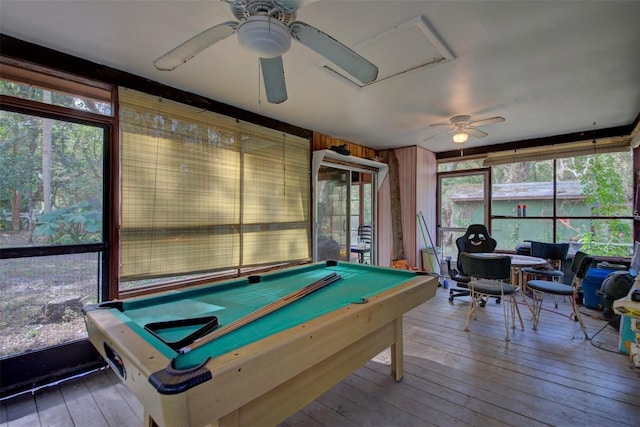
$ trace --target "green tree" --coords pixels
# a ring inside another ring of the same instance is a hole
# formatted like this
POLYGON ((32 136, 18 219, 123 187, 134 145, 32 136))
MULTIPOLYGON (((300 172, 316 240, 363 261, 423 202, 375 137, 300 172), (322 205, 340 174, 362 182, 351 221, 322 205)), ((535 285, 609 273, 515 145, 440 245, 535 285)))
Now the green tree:
POLYGON ((41 163, 41 149, 38 142, 41 135, 41 126, 40 119, 10 112, 0 111, 0 183, 0 199, 5 212, 8 205, 11 216, 12 229, 17 230, 21 229, 20 214, 26 211, 26 206, 33 206, 33 195, 40 184, 38 174, 41 163))
MULTIPOLYGON (((582 171, 578 175, 583 186, 587 204, 591 207, 592 216, 613 217, 631 216, 631 193, 624 190, 632 187, 622 179, 626 175, 631 176, 630 171, 619 170, 631 162, 622 162, 620 156, 629 154, 625 153, 611 153, 588 156, 579 160, 578 164, 584 161, 582 171)), ((583 251, 597 255, 628 256, 628 245, 631 234, 631 222, 620 219, 610 219, 608 220, 593 220, 590 229, 584 231, 580 237, 583 251)))
MULTIPOLYGON (((29 225, 29 243, 33 243, 33 233, 35 224, 40 221, 37 235, 50 237, 52 241, 94 240, 96 214, 102 212, 103 154, 103 132, 100 128, 6 111, 0 111, 0 214, 5 218, 10 215, 12 229, 19 230, 29 225), (60 224, 60 231, 68 230, 68 238, 55 237, 50 228, 55 223, 69 213, 71 208, 75 212, 82 211, 85 220, 81 220, 80 216, 67 216, 77 225, 82 221, 81 232, 60 224), (51 212, 58 219, 52 222, 47 216, 40 220, 35 215, 51 212), (29 220, 20 222, 21 217, 29 220)), ((85 107, 88 102, 63 95, 5 81, 0 81, 0 93, 75 108, 78 101, 85 107)))

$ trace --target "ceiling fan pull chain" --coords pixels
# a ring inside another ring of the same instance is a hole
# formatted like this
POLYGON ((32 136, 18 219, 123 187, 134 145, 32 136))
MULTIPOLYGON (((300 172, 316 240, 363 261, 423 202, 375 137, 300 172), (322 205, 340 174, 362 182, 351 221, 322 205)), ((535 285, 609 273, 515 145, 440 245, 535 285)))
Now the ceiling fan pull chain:
POLYGON ((261 62, 259 58, 258 59, 258 107, 258 113, 261 113, 261 74, 261 62))

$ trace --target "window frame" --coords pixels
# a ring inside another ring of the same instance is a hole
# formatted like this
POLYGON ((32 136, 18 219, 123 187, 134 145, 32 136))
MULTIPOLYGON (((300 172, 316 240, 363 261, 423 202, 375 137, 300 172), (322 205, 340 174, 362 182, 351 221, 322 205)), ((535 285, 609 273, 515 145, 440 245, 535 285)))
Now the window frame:
MULTIPOLYGON (((39 78, 26 81, 16 81, 15 73, 7 75, 4 72, 8 67, 0 67, 0 79, 36 86, 60 92, 62 86, 75 88, 85 85, 95 84, 101 93, 110 93, 113 115, 109 116, 0 94, 0 110, 71 123, 101 128, 103 133, 103 144, 102 241, 98 243, 20 247, 8 247, 0 249, 0 259, 5 260, 84 253, 95 253, 99 256, 97 277, 99 289, 97 297, 102 300, 113 299, 114 279, 113 268, 117 269, 117 263, 112 262, 118 246, 114 242, 115 217, 112 215, 114 203, 117 199, 117 174, 111 173, 118 168, 117 153, 112 142, 117 140, 117 124, 115 120, 117 105, 117 93, 111 85, 95 82, 56 71, 10 59, 10 64, 23 66, 28 76, 39 78)), ((51 346, 9 356, 0 359, 0 394, 18 393, 50 382, 104 366, 105 362, 86 337, 51 346)), ((7 58, 1 57, 2 64, 6 64, 7 58)))
POLYGON ((111 169, 113 161, 111 148, 113 144, 115 129, 115 121, 114 117, 91 113, 73 109, 4 95, 0 95, 0 109, 6 111, 100 128, 103 130, 103 184, 102 241, 98 243, 91 243, 64 245, 17 247, 11 247, 3 248, 0 252, 0 259, 4 259, 84 253, 102 253, 100 270, 101 292, 99 296, 103 301, 112 297, 111 270, 110 261, 112 253, 111 249, 113 245, 111 231, 113 222, 112 215, 112 201, 114 197, 111 192, 114 187, 111 169))
MULTIPOLYGON (((495 221, 500 221, 514 219, 528 221, 543 220, 552 222, 552 242, 558 241, 558 222, 562 220, 569 219, 599 221, 616 220, 632 221, 632 228, 637 228, 637 217, 635 222, 633 212, 628 216, 600 216, 586 215, 569 216, 558 212, 557 200, 558 182, 560 182, 557 175, 557 164, 558 160, 554 157, 550 158, 547 156, 539 161, 552 161, 553 189, 552 203, 553 211, 551 215, 547 216, 533 216, 528 213, 526 216, 519 217, 513 216, 495 215, 491 212, 488 224, 489 229, 493 228, 495 221)), ((470 173, 479 169, 462 169, 450 172, 448 171, 442 171, 437 173, 438 178, 446 176, 468 173, 470 173)), ((620 144, 617 149, 603 149, 600 151, 595 151, 578 153, 580 155, 596 155, 620 151, 620 144)), ((438 161, 439 169, 445 169, 441 167, 447 163, 453 163, 450 159, 438 161)), ((634 170, 634 181, 632 185, 637 185, 635 176, 637 172, 634 167, 636 160, 632 158, 631 165, 634 170)), ((438 210, 442 202, 440 193, 437 195, 438 210)), ((615 259, 621 257, 611 257, 604 255, 595 255, 601 258, 610 258, 615 259)), ((511 164, 503 161, 489 167, 490 169, 501 164, 511 164)), ((637 231, 632 230, 631 241, 633 247, 634 236, 637 231)), ((503 248, 500 250, 511 251, 516 250, 514 248, 503 248)), ((631 151, 627 142, 623 147, 631 151)), ((460 161, 463 163, 470 158, 461 158, 460 161)), ((563 158, 572 157, 564 152, 563 158)), ((474 156, 472 160, 482 159, 479 156, 474 156)), ((495 158, 498 158, 499 153, 493 153, 495 158)), ((494 204, 493 197, 488 203, 494 204)), ((523 161, 533 161, 528 158, 523 161)), ((631 154, 635 157, 635 150, 631 154)), ((581 144, 572 144, 579 147, 581 144)), ((520 163, 520 161, 516 161, 512 163, 520 163)))

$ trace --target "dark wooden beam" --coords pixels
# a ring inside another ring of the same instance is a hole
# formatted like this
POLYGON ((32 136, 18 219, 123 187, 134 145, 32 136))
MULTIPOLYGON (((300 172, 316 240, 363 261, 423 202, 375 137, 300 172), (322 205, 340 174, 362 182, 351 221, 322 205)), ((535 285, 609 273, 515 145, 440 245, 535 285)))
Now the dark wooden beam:
MULTIPOLYGON (((467 157, 481 155, 493 152, 559 144, 587 140, 608 138, 612 137, 629 136, 638 124, 640 117, 640 112, 633 122, 627 125, 615 127, 571 133, 560 135, 509 142, 479 147, 464 147, 464 156, 467 157)), ((436 160, 442 160, 460 157, 460 149, 436 153, 436 160)))
POLYGON ((312 131, 257 114, 192 93, 173 88, 155 81, 51 49, 21 40, 4 34, 0 34, 0 55, 5 56, 62 71, 82 77, 136 90, 167 99, 218 113, 230 117, 312 140, 312 131))

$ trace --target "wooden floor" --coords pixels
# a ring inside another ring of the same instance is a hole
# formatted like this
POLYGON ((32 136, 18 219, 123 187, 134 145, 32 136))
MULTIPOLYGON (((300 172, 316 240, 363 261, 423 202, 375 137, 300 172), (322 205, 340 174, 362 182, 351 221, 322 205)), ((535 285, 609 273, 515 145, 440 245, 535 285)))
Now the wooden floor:
MULTIPOLYGON (((585 339, 576 323, 556 314, 543 312, 538 332, 531 330, 531 316, 526 306, 520 304, 526 331, 514 330, 511 342, 505 342, 501 306, 490 302, 482 309, 468 332, 463 331, 467 305, 464 298, 448 303, 448 290, 439 287, 436 298, 405 315, 405 378, 397 384, 389 375, 388 354, 383 353, 281 424, 281 427, 308 426, 508 426, 640 426, 640 369, 633 368, 628 357, 617 352, 618 332, 601 320, 599 312, 582 309, 590 336, 605 327, 591 342, 585 339)), ((0 402, 0 426, 138 426, 142 424, 142 407, 111 371, 105 370, 52 387, 0 402)), ((569 304, 562 301, 559 311, 569 313, 569 304)))

